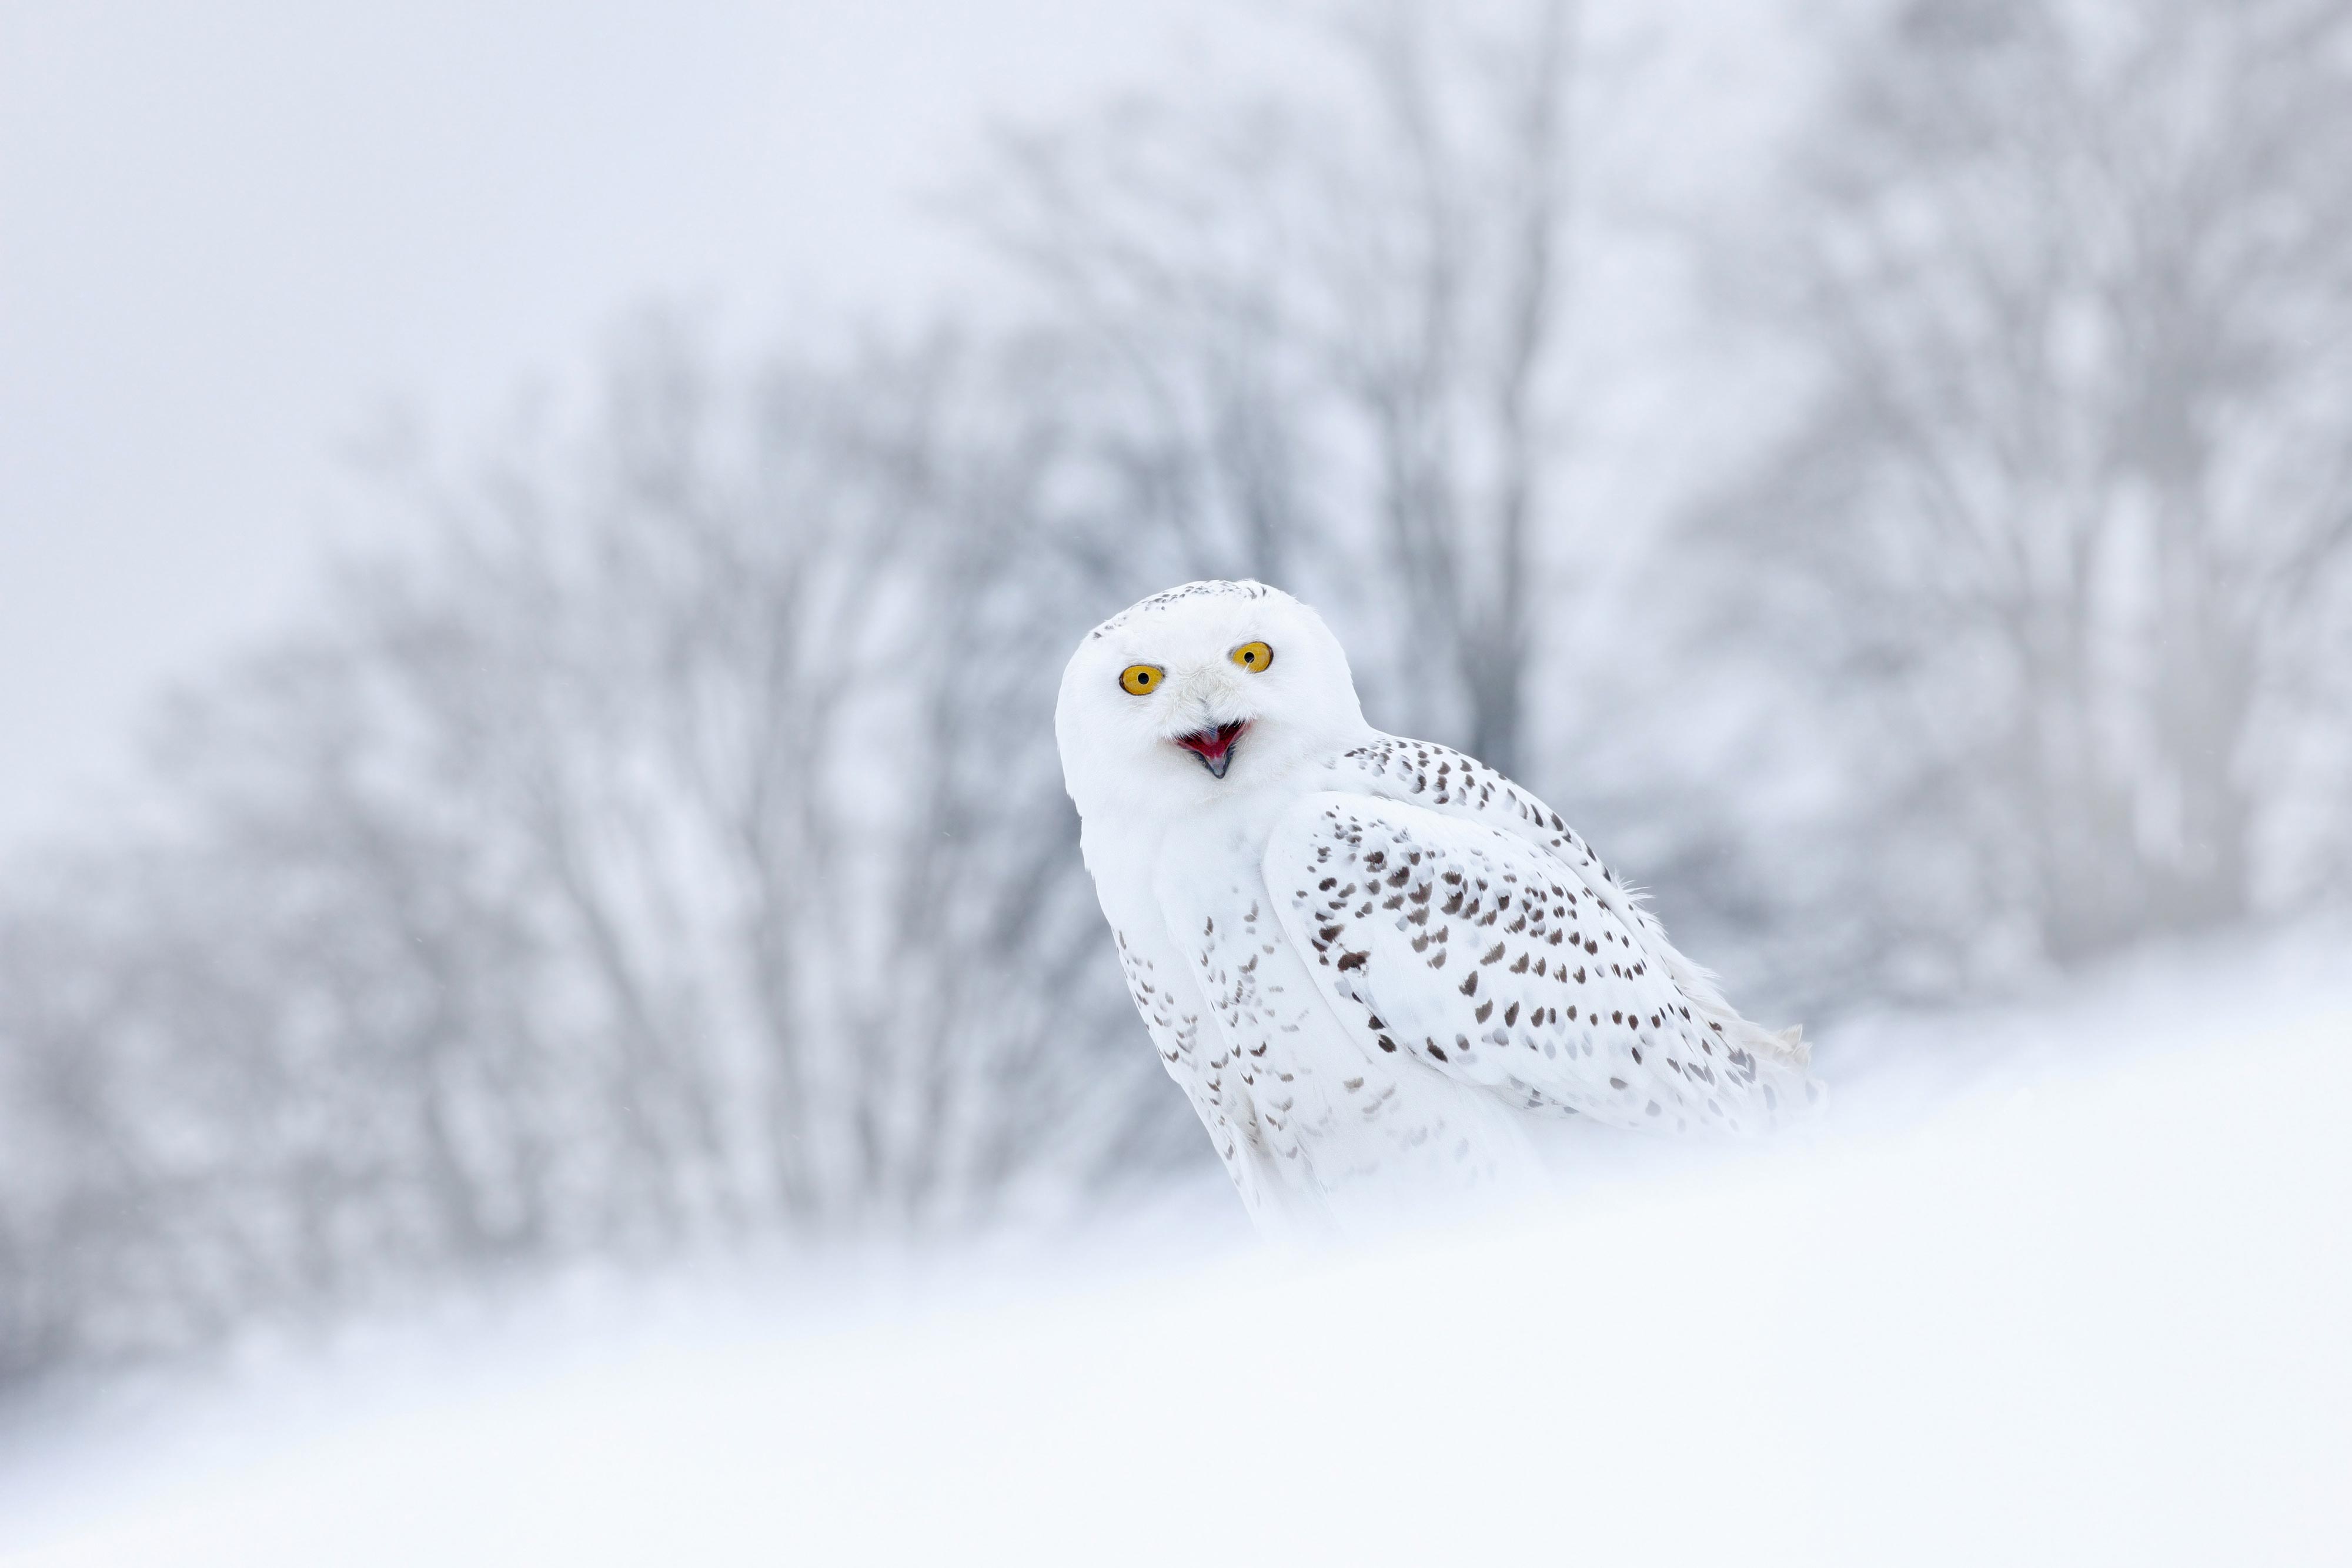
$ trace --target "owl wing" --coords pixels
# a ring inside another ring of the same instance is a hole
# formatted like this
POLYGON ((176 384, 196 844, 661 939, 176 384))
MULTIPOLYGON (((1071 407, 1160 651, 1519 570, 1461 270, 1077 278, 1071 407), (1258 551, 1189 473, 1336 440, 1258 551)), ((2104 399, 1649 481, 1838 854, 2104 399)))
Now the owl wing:
POLYGON ((1500 830, 1542 851, 1576 879, 1573 884, 1613 914, 1694 1000, 1727 1026, 1752 1031, 1765 1054, 1788 1057, 1802 1067, 1809 1055, 1793 1030, 1785 1036, 1766 1031, 1740 1018, 1722 997, 1712 975, 1680 953, 1633 890, 1619 879, 1558 812, 1509 779, 1469 756, 1435 744, 1382 735, 1335 759, 1335 789, 1368 793, 1500 830))
POLYGON ((1539 839, 1459 813, 1374 795, 1337 791, 1309 795, 1287 810, 1270 836, 1264 869, 1285 930, 1304 955, 1324 997, 1372 1051, 1410 1055, 1445 1075, 1494 1090, 1528 1110, 1579 1113, 1610 1124, 1633 1128, 1759 1130, 1801 1113, 1818 1097, 1796 1045, 1738 1017, 1622 890, 1610 897, 1593 885, 1616 886, 1603 870, 1588 874, 1539 839))

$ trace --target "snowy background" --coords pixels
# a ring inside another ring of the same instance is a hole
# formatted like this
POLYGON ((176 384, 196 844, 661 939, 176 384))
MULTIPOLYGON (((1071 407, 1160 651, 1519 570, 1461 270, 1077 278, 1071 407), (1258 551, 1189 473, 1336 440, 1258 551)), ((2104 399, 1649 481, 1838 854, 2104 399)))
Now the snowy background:
POLYGON ((2352 1526, 2352 1354, 2340 1330, 2352 1303, 2352 1153, 2335 1121, 2352 1082, 2352 984, 2339 927, 2117 963, 2030 1006, 1860 1020, 1821 1047, 1846 1092, 1834 1124, 1807 1147, 1652 1160, 1595 1185, 1556 1213, 1334 1259, 1280 1260, 1249 1249, 1220 1181, 1043 1238, 755 1255, 638 1278, 603 1270, 302 1335, 257 1334, 225 1357, 49 1390, 0 1426, 0 1560, 28 1564, 773 1562, 779 1552, 848 1562, 1556 1561, 1866 1563, 2326 1562, 2352 1526))
POLYGON ((2352 6, 2331 0, 1936 0, 1076 5, 174 6, 123 3, 0 9, 0 1559, 40 1563, 1281 1559, 2308 1562, 2343 1550, 2352 1496, 2352 1146, 2332 1132, 2352 1065, 2352 6), (1486 756, 1574 819, 1752 1014, 1807 1021, 1835 1108, 1819 1136, 1760 1149, 1630 1154, 1552 1212, 1313 1260, 1260 1253, 1120 990, 1057 780, 1048 714, 1066 652, 1101 616, 1173 580, 1247 573, 1317 602, 1350 648, 1373 721, 1486 756))

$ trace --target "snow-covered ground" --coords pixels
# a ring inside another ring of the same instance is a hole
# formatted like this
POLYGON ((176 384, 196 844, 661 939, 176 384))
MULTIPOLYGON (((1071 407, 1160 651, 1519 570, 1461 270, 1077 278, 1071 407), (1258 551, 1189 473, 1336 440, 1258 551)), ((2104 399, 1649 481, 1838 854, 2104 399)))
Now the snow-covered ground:
POLYGON ((1243 1246, 1221 1194, 1055 1243, 974 1245, 950 1258, 835 1260, 825 1275, 755 1269, 530 1296, 399 1325, 354 1329, 310 1350, 46 1396, 0 1427, 0 1562, 42 1565, 990 1563, 2305 1563, 2352 1555, 2352 935, 2337 929, 2153 953, 2027 1009, 1857 1023, 1821 1046, 1839 1113, 1820 1139, 1730 1157, 1643 1164, 1550 1213, 1342 1256, 1284 1260, 1243 1246))

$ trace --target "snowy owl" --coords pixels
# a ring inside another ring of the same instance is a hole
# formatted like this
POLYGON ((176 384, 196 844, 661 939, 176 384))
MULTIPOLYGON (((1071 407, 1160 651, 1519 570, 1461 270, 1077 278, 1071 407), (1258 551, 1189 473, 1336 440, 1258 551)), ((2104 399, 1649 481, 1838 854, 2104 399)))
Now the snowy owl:
POLYGON ((1287 594, 1254 581, 1197 581, 1148 598, 1089 632, 1066 667, 1055 722, 1066 788, 1082 819, 1081 843, 1136 1006, 1168 1071, 1187 1093, 1259 1228, 1281 1235, 1361 1229, 1433 1203, 1506 1199, 1541 1185, 1567 1127, 1752 1132, 1800 1114, 1820 1097, 1796 1030, 1774 1034, 1743 1019, 1559 816, 1521 788, 1463 753, 1373 730, 1363 717, 1345 652, 1317 613, 1287 594))

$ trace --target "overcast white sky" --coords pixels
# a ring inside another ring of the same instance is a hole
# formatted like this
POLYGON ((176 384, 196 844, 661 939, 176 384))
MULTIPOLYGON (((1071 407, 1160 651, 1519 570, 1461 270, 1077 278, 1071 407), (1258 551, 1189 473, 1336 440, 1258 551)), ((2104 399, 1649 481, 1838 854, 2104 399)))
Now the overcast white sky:
POLYGON ((125 772, 141 715, 162 683, 205 669, 299 605, 323 543, 352 525, 341 448, 388 404, 407 404, 462 431, 535 374, 575 365, 629 304, 650 296, 693 298, 756 322, 809 311, 912 306, 955 283, 958 242, 922 216, 919 195, 951 181, 991 117, 1055 116, 1161 70, 1199 41, 1230 0, 0 0, 0 846, 69 818, 93 788, 125 772))

